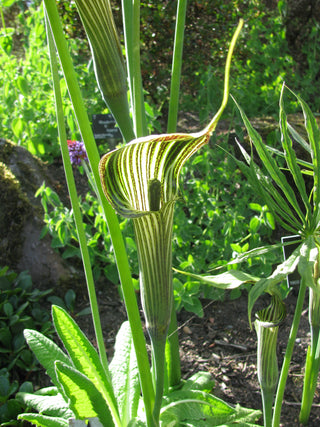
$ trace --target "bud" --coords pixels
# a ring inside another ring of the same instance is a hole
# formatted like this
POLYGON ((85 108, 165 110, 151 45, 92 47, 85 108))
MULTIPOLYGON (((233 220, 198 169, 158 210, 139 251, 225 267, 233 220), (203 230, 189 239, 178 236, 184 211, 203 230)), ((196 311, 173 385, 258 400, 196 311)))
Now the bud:
POLYGON ((279 296, 273 294, 271 303, 268 307, 256 313, 256 319, 254 323, 258 339, 257 354, 257 372, 259 384, 261 389, 264 412, 265 426, 270 424, 265 420, 270 420, 272 412, 272 406, 274 398, 274 395, 278 380, 278 364, 276 351, 277 349, 277 338, 279 326, 286 316, 286 310, 284 305, 279 296))
POLYGON ((114 116, 125 139, 130 140, 134 138, 131 120, 129 114, 129 109, 127 97, 127 81, 125 64, 109 0, 75 0, 79 14, 88 38, 93 58, 95 72, 98 85, 104 99, 108 107, 114 116), (131 128, 131 132, 127 129, 131 128))

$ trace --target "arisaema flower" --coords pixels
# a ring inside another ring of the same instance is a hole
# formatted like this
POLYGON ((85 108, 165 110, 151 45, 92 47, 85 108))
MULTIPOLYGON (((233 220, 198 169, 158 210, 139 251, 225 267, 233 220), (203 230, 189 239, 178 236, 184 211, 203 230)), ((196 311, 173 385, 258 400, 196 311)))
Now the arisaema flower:
MULTIPOLYGON (((179 175, 184 164, 197 150, 208 142, 227 103, 229 92, 229 74, 231 58, 235 43, 242 26, 241 21, 232 40, 227 58, 225 80, 224 95, 221 107, 207 127, 201 132, 190 134, 177 133, 171 134, 153 135, 136 139, 123 147, 106 154, 101 160, 99 169, 104 192, 109 202, 120 215, 133 219, 139 262, 141 295, 146 324, 153 348, 153 356, 158 358, 160 352, 162 360, 160 370, 163 368, 165 342, 170 321, 173 300, 172 277, 171 243, 174 207, 176 201, 179 196, 179 175)), ((156 406, 161 401, 162 391, 157 391, 162 387, 156 384, 156 406)), ((156 365, 156 383, 160 381, 163 376, 156 365)))

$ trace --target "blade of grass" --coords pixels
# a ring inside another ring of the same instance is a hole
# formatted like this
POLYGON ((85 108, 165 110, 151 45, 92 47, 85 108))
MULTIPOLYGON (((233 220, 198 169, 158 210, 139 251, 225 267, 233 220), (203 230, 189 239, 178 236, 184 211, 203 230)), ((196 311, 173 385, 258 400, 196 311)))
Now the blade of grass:
POLYGON ((148 135, 146 120, 141 72, 140 49, 140 1, 136 0, 122 0, 122 8, 124 27, 126 57, 130 92, 130 96, 134 126, 134 130, 136 138, 148 135))
POLYGON ((186 12, 187 4, 187 0, 178 0, 177 9, 177 17, 176 21, 175 34, 171 78, 171 80, 168 120, 167 129, 167 133, 172 133, 176 131, 176 129, 178 114, 179 97, 180 83, 182 60, 183 49, 184 33, 186 12))

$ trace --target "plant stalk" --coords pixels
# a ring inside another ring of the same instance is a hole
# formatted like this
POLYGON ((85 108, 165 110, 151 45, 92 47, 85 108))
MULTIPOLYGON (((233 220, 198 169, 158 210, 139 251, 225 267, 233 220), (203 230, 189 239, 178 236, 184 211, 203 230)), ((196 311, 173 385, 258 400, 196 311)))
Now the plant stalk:
POLYGON ((127 63, 128 76, 130 93, 130 97, 134 126, 134 130, 136 138, 147 135, 146 113, 145 112, 143 90, 141 73, 140 54, 140 1, 136 0, 122 0, 122 5, 124 29, 125 46, 127 63))
POLYGON ((178 331, 177 318, 175 308, 173 303, 172 309, 170 326, 169 326, 167 342, 166 347, 166 357, 168 374, 169 386, 172 387, 176 386, 180 383, 181 379, 181 367, 179 349, 178 331))
POLYGON ((265 388, 261 388, 261 392, 263 408, 264 426, 265 427, 271 427, 272 425, 272 414, 274 395, 274 389, 270 390, 268 390, 265 388))
POLYGON ((165 336, 159 338, 150 336, 152 347, 152 355, 154 376, 155 392, 155 401, 153 411, 153 418, 157 426, 159 425, 159 420, 163 394, 164 389, 165 367, 165 352, 166 340, 165 336))
POLYGON ((182 62, 183 48, 184 37, 185 21, 187 4, 187 0, 178 0, 177 9, 177 13, 174 44, 173 57, 171 76, 171 84, 170 91, 169 108, 167 129, 167 133, 172 133, 176 132, 178 113, 180 83, 182 62))
POLYGON ((279 380, 275 402, 272 424, 273 427, 279 427, 280 421, 281 411, 283 400, 284 393, 289 370, 292 355, 296 337, 299 325, 303 307, 307 285, 305 277, 301 277, 299 292, 295 311, 286 349, 279 380))
POLYGON ((311 346, 308 347, 305 370, 303 391, 299 419, 302 424, 307 425, 309 419, 315 391, 317 384, 318 375, 320 366, 320 359, 319 355, 320 347, 319 308, 319 296, 316 291, 310 288, 309 291, 309 320, 311 332, 311 346))

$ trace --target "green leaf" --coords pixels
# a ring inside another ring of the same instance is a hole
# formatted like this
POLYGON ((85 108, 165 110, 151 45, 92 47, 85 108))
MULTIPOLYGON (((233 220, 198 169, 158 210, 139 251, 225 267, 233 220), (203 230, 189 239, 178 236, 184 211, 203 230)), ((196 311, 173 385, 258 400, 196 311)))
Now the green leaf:
POLYGON ((218 398, 210 394, 199 391, 193 391, 189 390, 185 391, 181 390, 172 393, 164 397, 165 405, 162 409, 160 418, 164 425, 177 426, 186 425, 195 427, 206 426, 218 426, 245 425, 250 422, 257 420, 261 415, 260 411, 243 408, 239 406, 234 408, 218 398))
POLYGON ((246 273, 239 270, 230 270, 226 272, 217 275, 207 276, 203 276, 191 273, 178 270, 174 268, 173 270, 177 272, 188 276, 205 283, 211 285, 220 289, 233 289, 238 287, 245 283, 253 283, 257 282, 261 279, 246 273))
POLYGON ((277 266, 276 270, 268 278, 264 278, 258 281, 251 289, 249 293, 248 300, 248 313, 250 326, 252 325, 251 320, 251 313, 254 305, 257 300, 264 292, 268 292, 274 290, 275 286, 283 280, 296 269, 300 262, 302 258, 302 254, 305 250, 306 244, 302 243, 299 247, 295 249, 291 255, 284 262, 277 266))
POLYGON ((189 378, 185 381, 182 387, 182 390, 198 390, 210 393, 214 386, 215 386, 215 382, 212 378, 211 374, 207 372, 203 372, 201 371, 196 373, 189 378))
MULTIPOLYGON (((281 171, 276 162, 271 155, 267 147, 263 142, 260 135, 257 132, 252 126, 244 112, 235 100, 234 101, 240 113, 251 141, 256 149, 262 162, 268 173, 271 180, 270 182, 262 181, 264 193, 271 193, 274 197, 278 190, 273 189, 272 180, 274 182, 284 195, 286 200, 285 204, 282 209, 289 213, 292 207, 302 223, 305 223, 305 216, 301 210, 294 191, 289 184, 285 176, 281 171)), ((260 174, 256 174, 256 182, 260 179, 260 174)), ((284 199, 278 193, 277 199, 282 200, 284 199)), ((250 163, 253 169, 253 160, 251 159, 250 163)), ((253 170, 258 170, 257 166, 253 170)), ((273 212, 278 210, 272 209, 273 212)), ((271 208, 268 202, 268 206, 271 208)))
POLYGON ((15 136, 19 139, 21 138, 26 125, 25 121, 19 117, 15 118, 14 118, 11 123, 12 130, 15 136))
POLYGON ((115 351, 113 359, 110 365, 110 370, 112 377, 112 381, 119 408, 120 418, 123 425, 127 425, 129 421, 137 416, 138 405, 140 396, 140 390, 139 373, 133 344, 131 331, 129 322, 125 321, 122 325, 117 335, 115 345, 115 351))
POLYGON ((58 389, 61 394, 63 394, 63 390, 57 378, 54 363, 58 360, 68 365, 72 366, 72 363, 66 354, 52 341, 37 331, 25 329, 24 332, 25 339, 39 361, 45 369, 50 377, 53 383, 58 389))
POLYGON ((22 76, 18 76, 17 81, 16 79, 16 84, 21 93, 25 96, 27 96, 29 93, 29 87, 27 79, 22 76))
POLYGON ((98 417, 103 426, 107 427, 115 425, 109 408, 106 401, 100 392, 90 380, 84 375, 75 369, 68 366, 58 361, 56 365, 57 376, 64 389, 65 393, 68 397, 70 407, 78 419, 81 419, 98 417))
POLYGON ((68 405, 61 394, 58 394, 54 396, 42 395, 38 395, 31 393, 20 392, 16 394, 16 399, 23 404, 36 410, 40 413, 49 416, 53 417, 57 417, 67 419, 71 417, 74 417, 74 413, 70 410, 68 405))
POLYGON ((283 95, 284 91, 284 86, 283 86, 280 97, 280 110, 279 114, 280 118, 280 127, 281 131, 282 145, 284 149, 286 161, 289 169, 299 192, 299 196, 300 196, 303 202, 306 209, 306 214, 308 217, 311 213, 311 207, 307 193, 304 181, 302 174, 298 165, 296 156, 292 146, 292 141, 288 133, 287 126, 287 118, 284 107, 283 95))
POLYGON ((61 308, 57 306, 52 306, 52 313, 54 324, 59 336, 63 343, 76 369, 86 376, 96 387, 101 393, 107 401, 111 411, 116 418, 118 415, 117 404, 114 395, 111 380, 104 369, 102 365, 98 354, 90 342, 86 337, 72 318, 61 308))
POLYGON ((23 414, 20 414, 18 417, 19 420, 24 420, 29 422, 34 425, 36 425, 42 427, 67 427, 70 425, 69 424, 68 420, 65 420, 61 418, 55 417, 51 417, 43 415, 37 414, 32 414, 27 413, 23 414))

